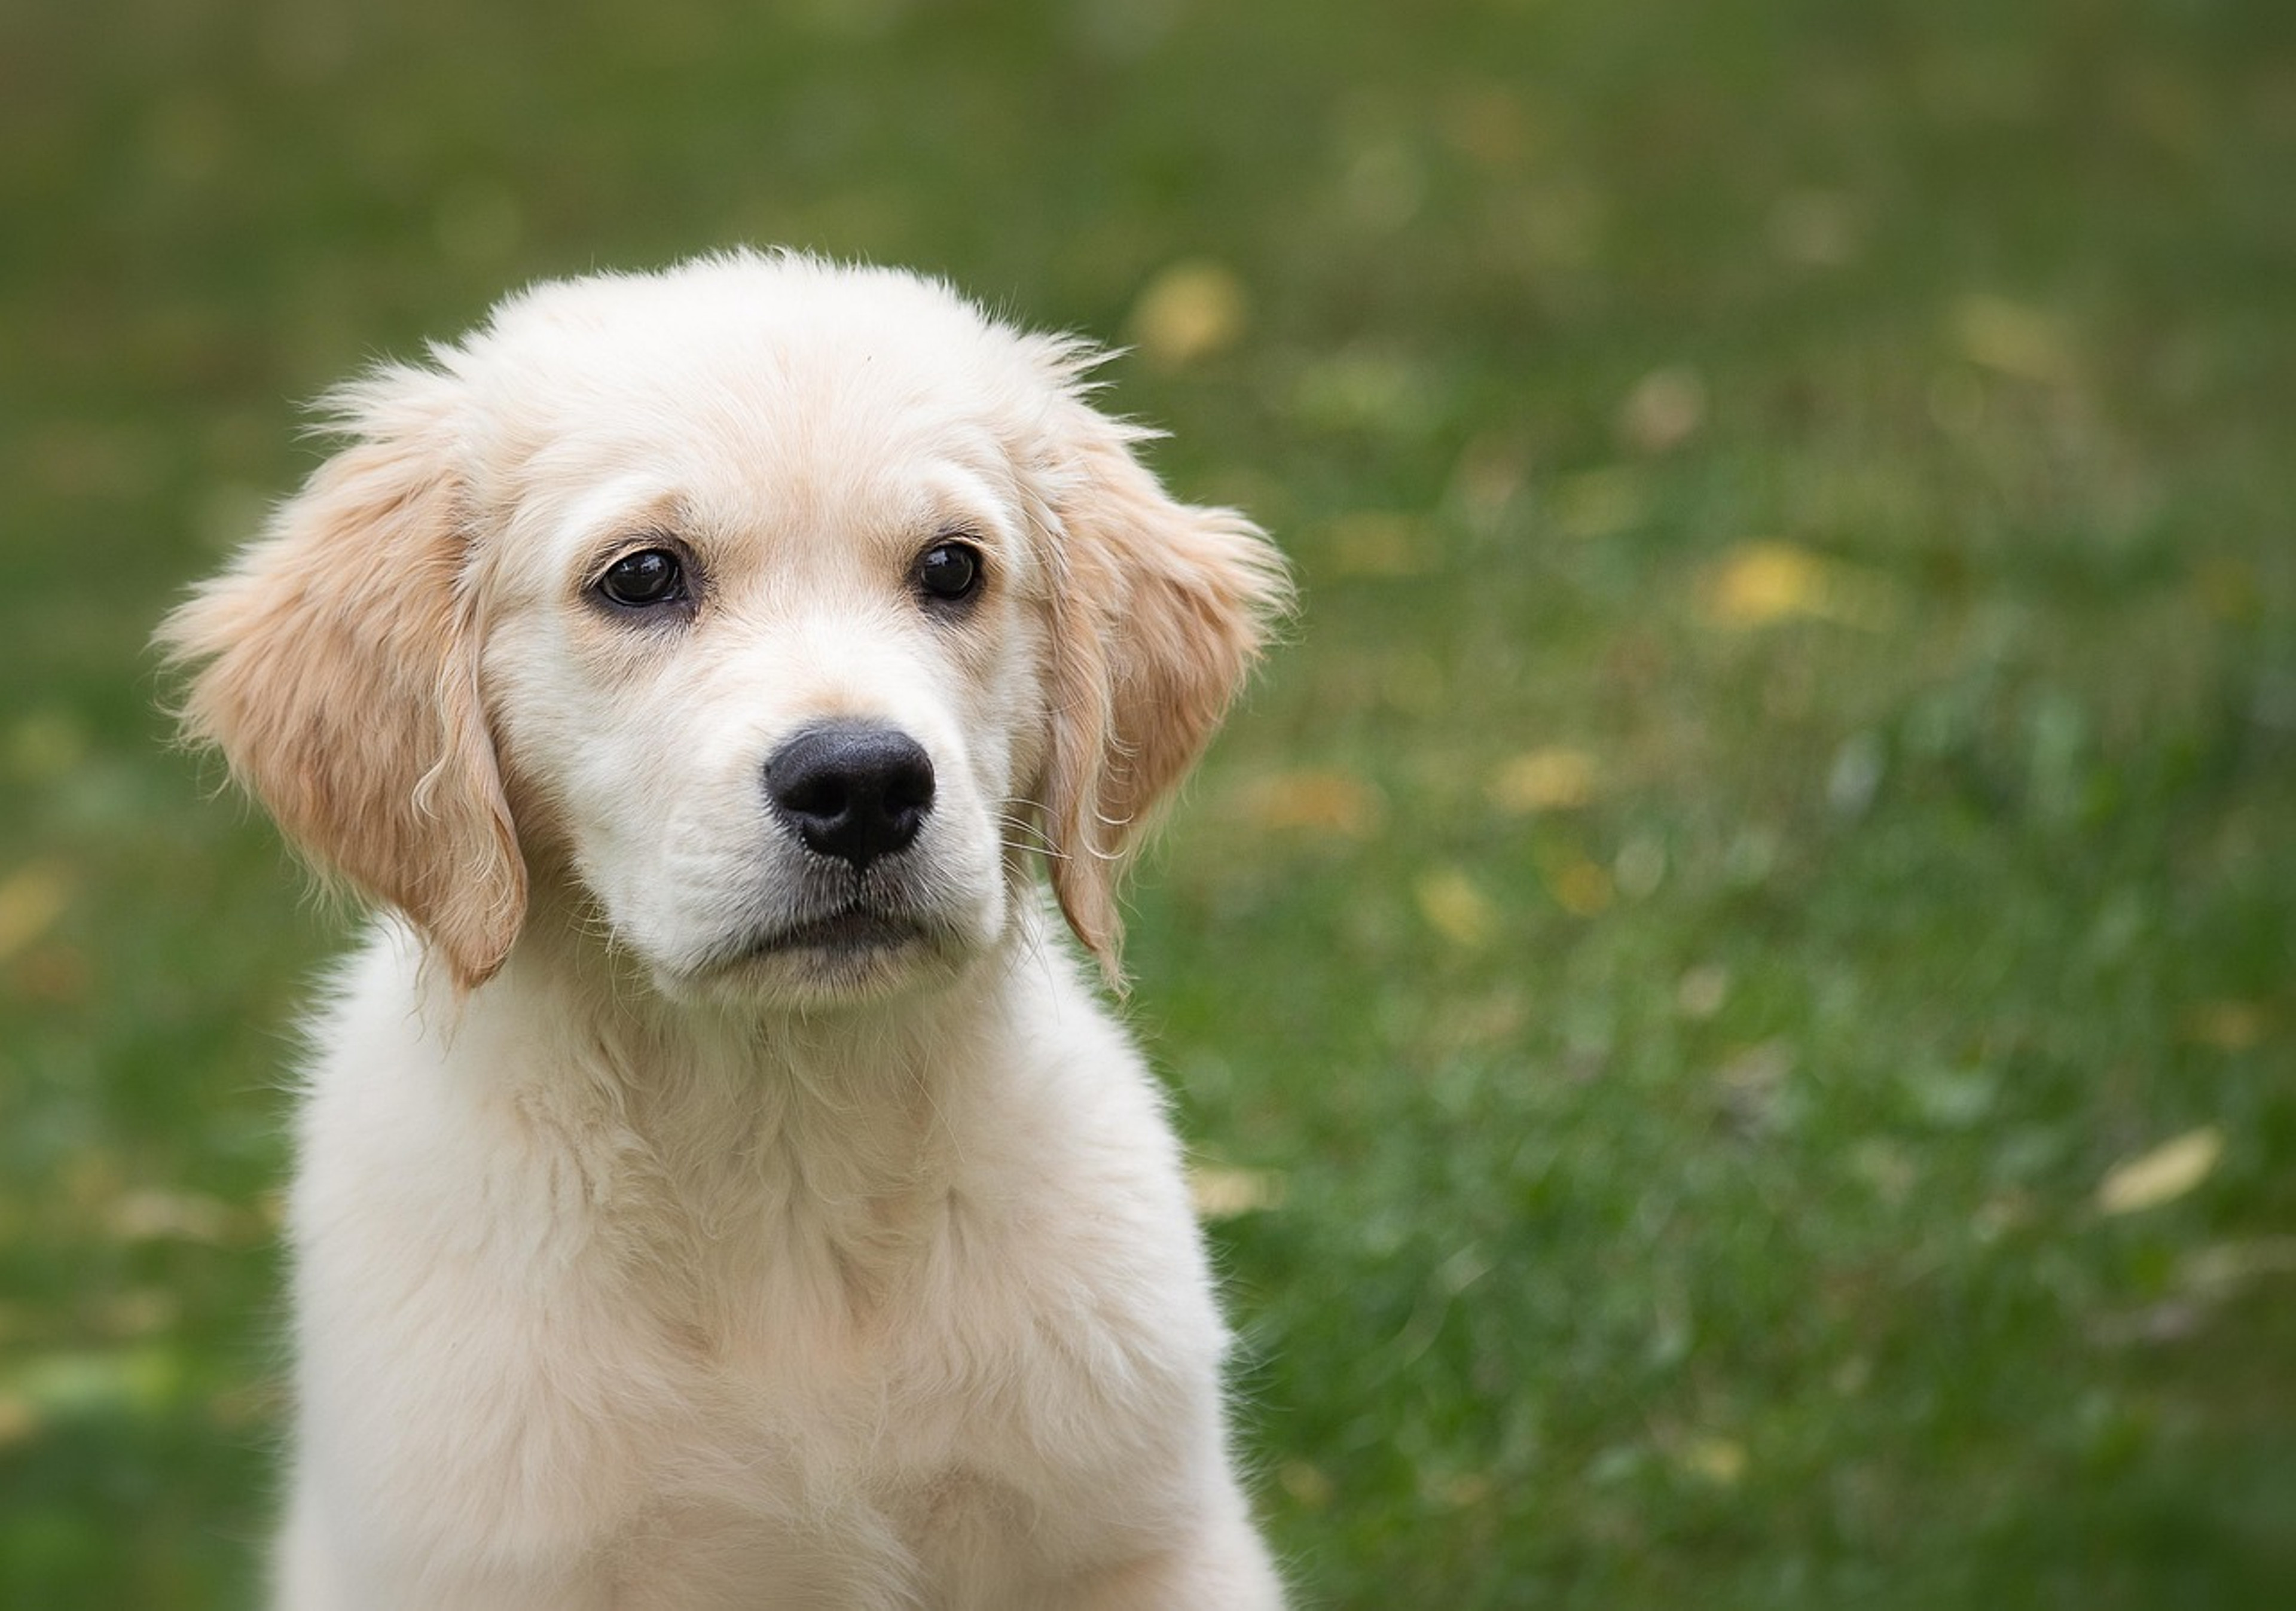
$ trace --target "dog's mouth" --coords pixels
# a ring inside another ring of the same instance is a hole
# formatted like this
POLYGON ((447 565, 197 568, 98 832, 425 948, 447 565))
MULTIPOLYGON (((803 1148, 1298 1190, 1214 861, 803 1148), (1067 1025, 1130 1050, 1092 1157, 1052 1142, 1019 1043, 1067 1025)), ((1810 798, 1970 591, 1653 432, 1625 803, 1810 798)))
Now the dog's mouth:
POLYGON ((916 916, 851 907, 776 928, 750 941, 742 951, 742 959, 768 958, 797 952, 816 951, 841 955, 884 951, 934 942, 938 932, 916 916))
POLYGON ((824 1002, 862 998, 913 982, 949 976, 971 950, 957 928, 931 916, 898 908, 887 910, 858 903, 758 925, 683 968, 657 974, 661 985, 674 994, 693 991, 746 999, 758 991, 824 1002))

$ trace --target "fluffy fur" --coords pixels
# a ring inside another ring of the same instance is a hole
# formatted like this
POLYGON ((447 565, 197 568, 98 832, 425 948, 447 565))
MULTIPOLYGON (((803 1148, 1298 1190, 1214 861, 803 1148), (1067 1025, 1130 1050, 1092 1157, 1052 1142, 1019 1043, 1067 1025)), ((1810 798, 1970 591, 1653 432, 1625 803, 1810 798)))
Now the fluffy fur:
POLYGON ((383 911, 314 1028, 291 1206, 299 1399, 291 1500, 278 1553, 276 1603, 287 1611, 635 1611, 641 1607, 1258 1607, 1282 1598, 1230 1465, 1218 1398, 1224 1332, 1159 1090, 1054 930, 1039 866, 1069 925, 1112 975, 1119 933, 1113 881, 1141 821, 1205 744, 1284 596, 1279 560, 1242 516, 1174 502, 1132 455, 1138 432, 1089 407, 1086 348, 1006 328, 942 287, 901 274, 750 253, 532 288, 426 365, 384 366, 335 398, 347 446, 162 632, 189 680, 184 718, 309 856, 383 911), (767 803, 764 769, 790 736, 836 719, 898 730, 924 749, 936 790, 913 843, 858 867, 813 850, 767 803), (600 592, 616 559, 649 549, 676 555, 689 591, 674 607, 620 608, 600 592), (982 582, 957 605, 919 590, 919 555, 951 539, 978 549, 982 582))

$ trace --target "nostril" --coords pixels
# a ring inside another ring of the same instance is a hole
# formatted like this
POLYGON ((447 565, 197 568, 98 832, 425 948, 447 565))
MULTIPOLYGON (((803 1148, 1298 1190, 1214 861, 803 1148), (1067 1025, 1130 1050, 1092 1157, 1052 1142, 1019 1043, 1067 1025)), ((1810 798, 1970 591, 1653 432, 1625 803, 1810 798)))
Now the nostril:
POLYGON ((888 806, 898 810, 918 810, 930 806, 934 795, 934 777, 928 760, 920 749, 913 764, 903 764, 889 774, 885 783, 885 796, 888 806))
POLYGON ((930 810, 936 785, 930 757, 917 742, 896 728, 871 723, 840 722, 805 729, 786 741, 767 760, 765 770, 766 791, 775 810, 811 851, 861 866, 905 848, 914 837, 930 810))
POLYGON ((849 810, 849 793, 844 777, 832 771, 802 775, 777 797, 788 810, 801 816, 817 818, 834 817, 849 810))

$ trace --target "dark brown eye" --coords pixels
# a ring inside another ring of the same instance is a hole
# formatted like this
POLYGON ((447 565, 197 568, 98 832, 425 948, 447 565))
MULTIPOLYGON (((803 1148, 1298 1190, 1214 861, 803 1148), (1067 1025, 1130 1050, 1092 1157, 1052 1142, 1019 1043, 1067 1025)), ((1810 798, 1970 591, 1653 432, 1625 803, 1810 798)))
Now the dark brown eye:
POLYGON ((916 585, 928 599, 946 603, 959 602, 972 596, 980 587, 984 563, 979 549, 968 542, 945 541, 934 544, 921 555, 915 570, 916 585))
POLYGON ((688 596, 683 565, 677 555, 664 548, 647 548, 623 555, 609 567, 596 584, 598 593, 611 604, 633 610, 687 600, 688 596))

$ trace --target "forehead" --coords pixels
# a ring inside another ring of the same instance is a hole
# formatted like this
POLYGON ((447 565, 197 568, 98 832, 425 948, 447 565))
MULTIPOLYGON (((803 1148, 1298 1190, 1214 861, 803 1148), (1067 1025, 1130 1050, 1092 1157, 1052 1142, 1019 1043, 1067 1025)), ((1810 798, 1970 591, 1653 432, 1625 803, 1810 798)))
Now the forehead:
POLYGON ((901 528, 981 517, 1013 505, 1016 459, 1056 390, 1028 343, 942 288, 907 277, 748 259, 658 276, 611 277, 545 286, 503 305, 489 325, 444 358, 461 376, 475 406, 474 449, 503 479, 496 490, 512 505, 611 519, 611 505, 679 503, 701 522, 771 528, 901 528))

